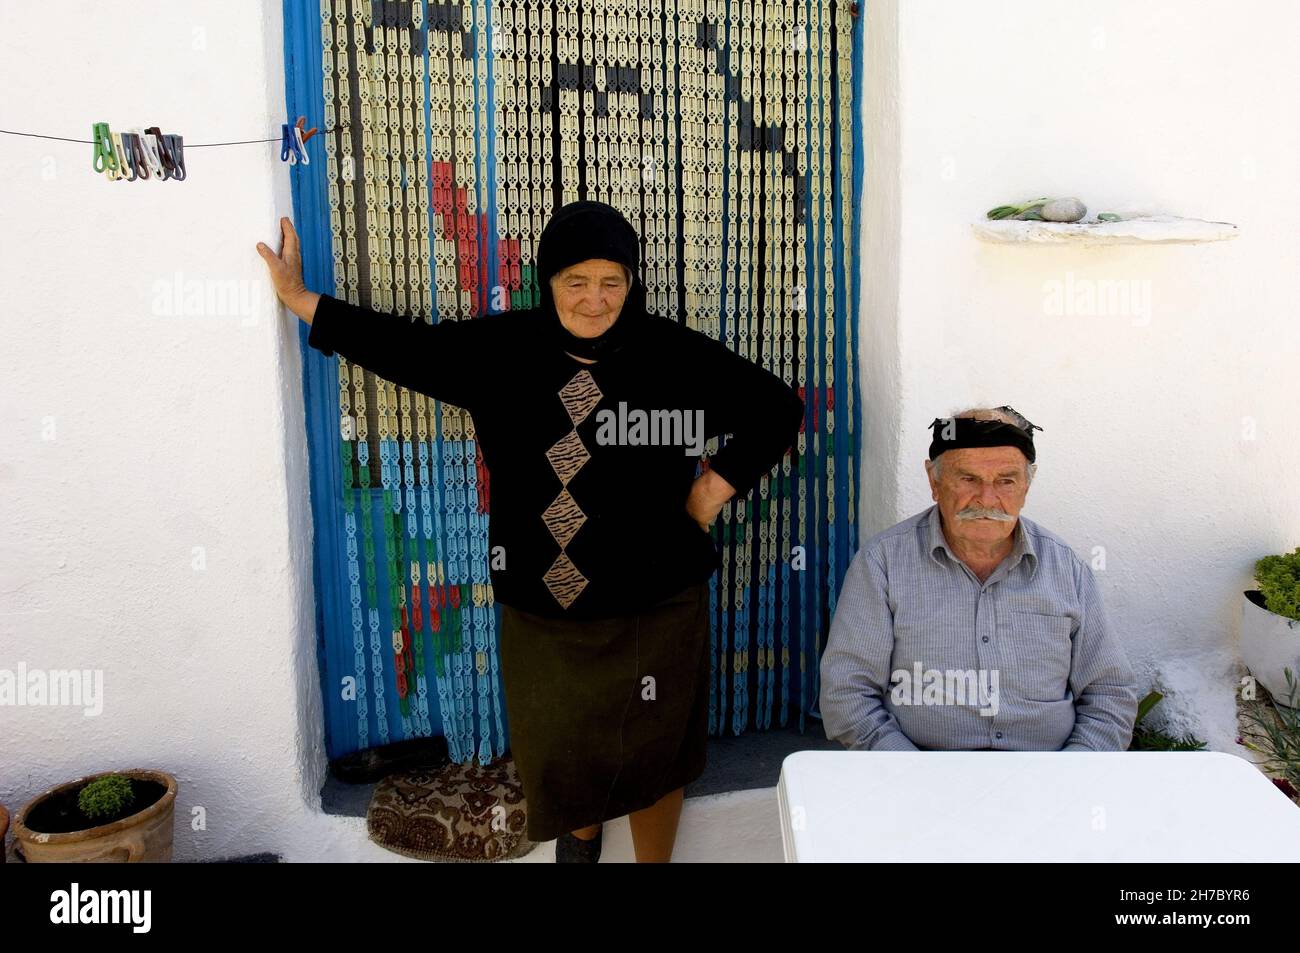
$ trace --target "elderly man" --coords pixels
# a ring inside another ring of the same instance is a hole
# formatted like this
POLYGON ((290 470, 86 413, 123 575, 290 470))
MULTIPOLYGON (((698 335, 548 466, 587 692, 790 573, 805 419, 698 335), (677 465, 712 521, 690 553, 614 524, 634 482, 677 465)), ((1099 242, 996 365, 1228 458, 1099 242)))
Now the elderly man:
POLYGON ((820 709, 828 737, 854 749, 1124 750, 1130 741, 1137 709, 1135 678, 1107 618, 1093 572, 1061 538, 1020 515, 1036 465, 1032 424, 1008 406, 972 410, 934 421, 927 470, 934 506, 872 537, 862 546, 849 567, 821 665, 820 709))

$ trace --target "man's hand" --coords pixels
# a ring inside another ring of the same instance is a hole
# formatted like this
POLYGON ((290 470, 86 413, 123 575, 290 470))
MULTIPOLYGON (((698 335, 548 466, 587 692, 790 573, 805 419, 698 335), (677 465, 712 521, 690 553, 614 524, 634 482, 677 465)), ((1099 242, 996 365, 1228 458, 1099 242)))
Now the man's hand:
POLYGON ((281 217, 282 238, 281 253, 276 255, 265 243, 257 242, 256 249, 267 264, 276 294, 286 306, 310 326, 320 295, 309 291, 304 284, 300 243, 289 217, 281 217))
POLYGON ((686 506, 687 512, 705 532, 709 531, 710 525, 720 511, 723 505, 735 495, 735 488, 715 472, 707 469, 693 482, 686 506))

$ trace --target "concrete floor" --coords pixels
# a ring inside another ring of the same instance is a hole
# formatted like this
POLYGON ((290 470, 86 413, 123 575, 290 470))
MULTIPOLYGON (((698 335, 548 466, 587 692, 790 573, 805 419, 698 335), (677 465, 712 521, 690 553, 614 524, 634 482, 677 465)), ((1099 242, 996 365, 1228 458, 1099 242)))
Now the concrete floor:
MULTIPOLYGON (((672 863, 783 863, 778 802, 774 787, 694 797, 685 800, 672 863)), ((427 863, 388 851, 368 839, 363 820, 355 818, 333 818, 336 824, 356 825, 348 849, 347 862, 376 863, 427 863)), ((600 863, 634 863, 635 858, 627 816, 605 822, 600 863)), ((555 863, 555 840, 538 844, 529 854, 507 863, 555 863)))
MULTIPOLYGON (((672 863, 783 863, 783 855, 776 787, 693 797, 684 802, 672 863)), ((627 816, 604 823, 600 863, 634 863, 635 858, 627 816)), ((512 863, 554 863, 556 842, 550 841, 538 845, 531 853, 512 863)))
MULTIPOLYGON (((687 786, 673 862, 737 862, 778 863, 783 861, 776 787, 784 758, 797 750, 839 750, 841 746, 824 738, 819 720, 809 718, 805 734, 800 734, 795 726, 763 732, 750 731, 742 735, 710 739, 705 773, 695 782, 687 786)), ((346 784, 331 777, 321 792, 322 811, 350 825, 360 821, 360 842, 352 846, 353 860, 361 862, 419 862, 388 851, 368 840, 363 821, 374 784, 346 784)), ((628 818, 624 816, 604 823, 601 863, 635 862, 628 818)), ((555 842, 548 840, 514 863, 554 863, 555 842)))
MULTIPOLYGON (((783 858, 776 788, 782 761, 789 754, 802 749, 838 749, 821 735, 820 721, 809 719, 806 735, 793 728, 747 733, 741 736, 710 739, 705 775, 687 787, 673 862, 781 862, 783 858)), ((290 856, 266 852, 219 856, 210 862, 268 863, 283 862, 423 863, 384 849, 369 839, 364 818, 373 785, 348 785, 332 779, 321 792, 321 803, 293 822, 306 827, 306 834, 289 839, 307 846, 296 847, 290 856)), ((602 847, 601 863, 635 862, 627 817, 606 821, 602 847)), ((530 853, 512 863, 554 863, 555 841, 538 844, 530 853)))
MULTIPOLYGON (((724 793, 775 787, 779 779, 781 763, 787 755, 799 750, 840 750, 838 743, 826 740, 819 720, 809 718, 804 735, 799 733, 796 726, 761 732, 750 731, 738 737, 709 738, 706 771, 697 781, 687 786, 685 793, 687 799, 724 793)), ((330 775, 321 792, 321 808, 327 814, 364 818, 375 784, 347 784, 330 775)))

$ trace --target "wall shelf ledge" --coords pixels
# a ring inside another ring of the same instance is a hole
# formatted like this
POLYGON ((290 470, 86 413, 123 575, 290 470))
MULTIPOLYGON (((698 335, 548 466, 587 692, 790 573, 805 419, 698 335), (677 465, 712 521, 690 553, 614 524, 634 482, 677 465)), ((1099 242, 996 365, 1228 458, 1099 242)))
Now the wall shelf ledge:
POLYGON ((1173 244, 1193 244, 1227 240, 1237 237, 1239 230, 1236 224, 1172 216, 1144 216, 1118 221, 1064 223, 1043 221, 989 220, 972 223, 976 236, 983 241, 1004 244, 1065 244, 1088 245, 1173 244))

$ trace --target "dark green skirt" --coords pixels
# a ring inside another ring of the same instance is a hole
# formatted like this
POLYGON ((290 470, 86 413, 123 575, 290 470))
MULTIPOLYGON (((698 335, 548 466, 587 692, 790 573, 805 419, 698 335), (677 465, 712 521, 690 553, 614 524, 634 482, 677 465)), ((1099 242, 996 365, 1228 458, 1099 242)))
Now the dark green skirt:
POLYGON ((536 615, 503 605, 499 647, 511 749, 527 802, 527 836, 537 843, 651 806, 668 793, 700 777, 705 767, 710 664, 709 581, 690 587, 636 615, 598 620, 563 620, 536 615))

